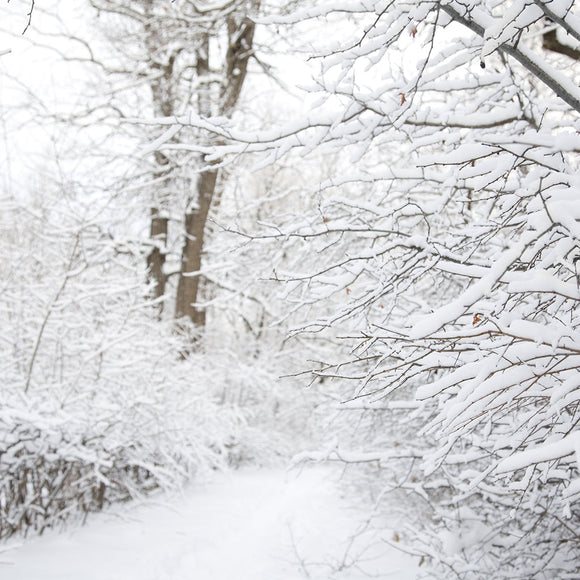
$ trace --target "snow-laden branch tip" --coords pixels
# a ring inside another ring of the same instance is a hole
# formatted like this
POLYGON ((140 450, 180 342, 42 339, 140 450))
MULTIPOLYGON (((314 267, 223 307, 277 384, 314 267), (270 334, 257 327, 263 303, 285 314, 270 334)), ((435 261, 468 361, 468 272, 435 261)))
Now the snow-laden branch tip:
POLYGON ((499 461, 496 468, 498 473, 507 473, 526 468, 530 466, 565 458, 576 453, 576 462, 580 466, 580 432, 574 432, 557 441, 540 445, 527 450, 515 453, 506 458, 499 461))

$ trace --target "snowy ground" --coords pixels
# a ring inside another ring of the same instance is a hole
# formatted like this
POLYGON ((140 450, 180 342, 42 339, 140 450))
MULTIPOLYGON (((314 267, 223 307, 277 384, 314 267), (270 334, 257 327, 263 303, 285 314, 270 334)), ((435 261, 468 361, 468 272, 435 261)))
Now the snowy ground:
POLYGON ((86 526, 58 534, 53 533, 23 542, 12 541, 0 547, 0 579, 5 580, 296 580, 306 578, 348 580, 368 580, 370 574, 377 579, 414 580, 419 570, 417 560, 406 556, 380 542, 380 537, 392 537, 393 530, 360 530, 365 513, 341 496, 331 471, 325 468, 310 468, 300 473, 277 470, 243 470, 217 476, 215 481, 191 485, 182 495, 149 500, 143 504, 118 507, 109 513, 94 516, 86 526), (363 554, 358 567, 351 564, 369 542, 372 547, 363 554))

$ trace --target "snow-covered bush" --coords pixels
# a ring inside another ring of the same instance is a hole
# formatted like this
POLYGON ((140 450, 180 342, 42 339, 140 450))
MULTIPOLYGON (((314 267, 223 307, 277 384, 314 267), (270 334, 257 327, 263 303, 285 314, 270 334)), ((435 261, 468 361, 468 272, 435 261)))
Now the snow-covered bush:
POLYGON ((44 529, 102 508, 112 502, 138 497, 154 489, 178 486, 195 474, 264 455, 272 457, 286 452, 283 434, 268 441, 259 428, 262 423, 272 423, 272 386, 281 370, 273 356, 268 370, 262 369, 253 352, 236 351, 234 344, 221 339, 184 358, 187 337, 175 331, 171 323, 158 321, 158 312, 151 302, 142 250, 122 226, 126 208, 109 198, 74 195, 45 186, 41 196, 30 195, 22 204, 4 199, 0 216, 0 254, 2 258, 2 296, 0 300, 0 366, 3 378, 0 393, 0 537, 44 529))

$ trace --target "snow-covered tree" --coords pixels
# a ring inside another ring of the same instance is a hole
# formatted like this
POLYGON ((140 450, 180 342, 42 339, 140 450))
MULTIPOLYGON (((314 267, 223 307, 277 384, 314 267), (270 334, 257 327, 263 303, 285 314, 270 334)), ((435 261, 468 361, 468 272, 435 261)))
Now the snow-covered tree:
MULTIPOLYGON (((124 86, 135 83, 149 89, 152 109, 144 115, 150 118, 186 114, 193 110, 204 116, 231 116, 246 78, 249 62, 254 53, 253 41, 255 24, 252 19, 259 8, 259 2, 234 0, 213 5, 193 2, 162 3, 149 0, 141 2, 103 2, 92 0, 92 4, 107 26, 113 25, 107 37, 117 53, 111 57, 123 60, 125 65, 114 70, 117 82, 124 86), (131 34, 132 48, 127 51, 125 36, 131 34)), ((150 274, 155 283, 156 298, 164 298, 167 278, 168 226, 176 204, 184 213, 179 263, 175 272, 178 277, 174 313, 177 319, 185 318, 201 329, 205 324, 205 310, 198 307, 202 277, 200 271, 208 218, 212 205, 217 205, 224 184, 220 184, 218 162, 205 162, 203 150, 211 146, 211 142, 201 142, 197 137, 198 152, 186 155, 155 151, 152 178, 151 239, 153 246, 148 258, 150 274)), ((171 136, 177 144, 184 139, 176 133, 171 136)), ((122 109, 126 117, 132 116, 126 105, 122 109)))
POLYGON ((424 444, 408 440, 410 451, 393 453, 384 437, 376 439, 378 447, 348 454, 351 461, 386 462, 399 458, 421 459, 427 477, 421 485, 413 474, 411 486, 433 509, 423 551, 450 574, 461 578, 492 577, 553 578, 578 573, 580 511, 578 507, 579 302, 580 297, 578 171, 580 93, 577 55, 580 26, 571 0, 449 1, 320 3, 291 12, 276 25, 341 27, 341 35, 314 43, 310 59, 320 67, 310 89, 312 106, 309 114, 270 130, 249 132, 230 124, 183 117, 182 125, 204 127, 231 145, 214 154, 219 160, 228 152, 269 151, 269 161, 294 148, 337 156, 342 162, 328 179, 312 188, 316 210, 253 236, 279 239, 293 259, 276 268, 273 278, 287 281, 286 299, 309 308, 299 331, 348 330, 352 356, 317 366, 317 377, 357 383, 350 397, 378 418, 382 409, 414 414, 415 432, 421 426, 424 444), (312 305, 330 300, 333 307, 317 317, 312 305))
MULTIPOLYGON (((150 145, 156 137, 145 123, 155 118, 195 113, 200 115, 232 117, 248 74, 248 65, 254 54, 255 18, 261 3, 254 0, 234 0, 212 4, 201 2, 161 2, 145 0, 139 2, 91 0, 85 7, 72 3, 39 8, 27 36, 33 44, 59 56, 72 70, 66 72, 72 79, 71 94, 66 103, 43 113, 44 119, 52 113, 61 123, 83 129, 86 133, 96 135, 92 156, 111 156, 123 161, 123 171, 102 176, 103 188, 118 195, 130 190, 133 197, 137 196, 149 205, 149 235, 146 258, 153 291, 161 309, 166 304, 170 314, 201 330, 205 324, 205 309, 201 306, 203 281, 201 266, 211 209, 218 206, 225 182, 216 159, 209 162, 204 157, 214 144, 197 131, 170 131, 173 144, 196 142, 196 147, 188 151, 156 151, 150 145)), ((134 218, 135 225, 144 220, 139 212, 134 218)))

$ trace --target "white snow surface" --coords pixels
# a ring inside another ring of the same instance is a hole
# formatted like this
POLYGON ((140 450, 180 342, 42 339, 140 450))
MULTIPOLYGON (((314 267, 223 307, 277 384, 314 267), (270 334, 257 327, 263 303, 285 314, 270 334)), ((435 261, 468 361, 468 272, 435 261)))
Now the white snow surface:
POLYGON ((286 471, 282 469, 248 469, 217 475, 210 481, 193 484, 180 494, 160 495, 143 502, 120 506, 92 517, 86 525, 25 540, 12 540, 0 545, 0 579, 5 580, 298 580, 303 578, 349 580, 368 579, 370 573, 376 578, 411 580, 419 575, 418 559, 406 555, 381 540, 392 539, 398 524, 365 526, 368 508, 341 494, 335 470, 318 466, 299 471, 286 471))

